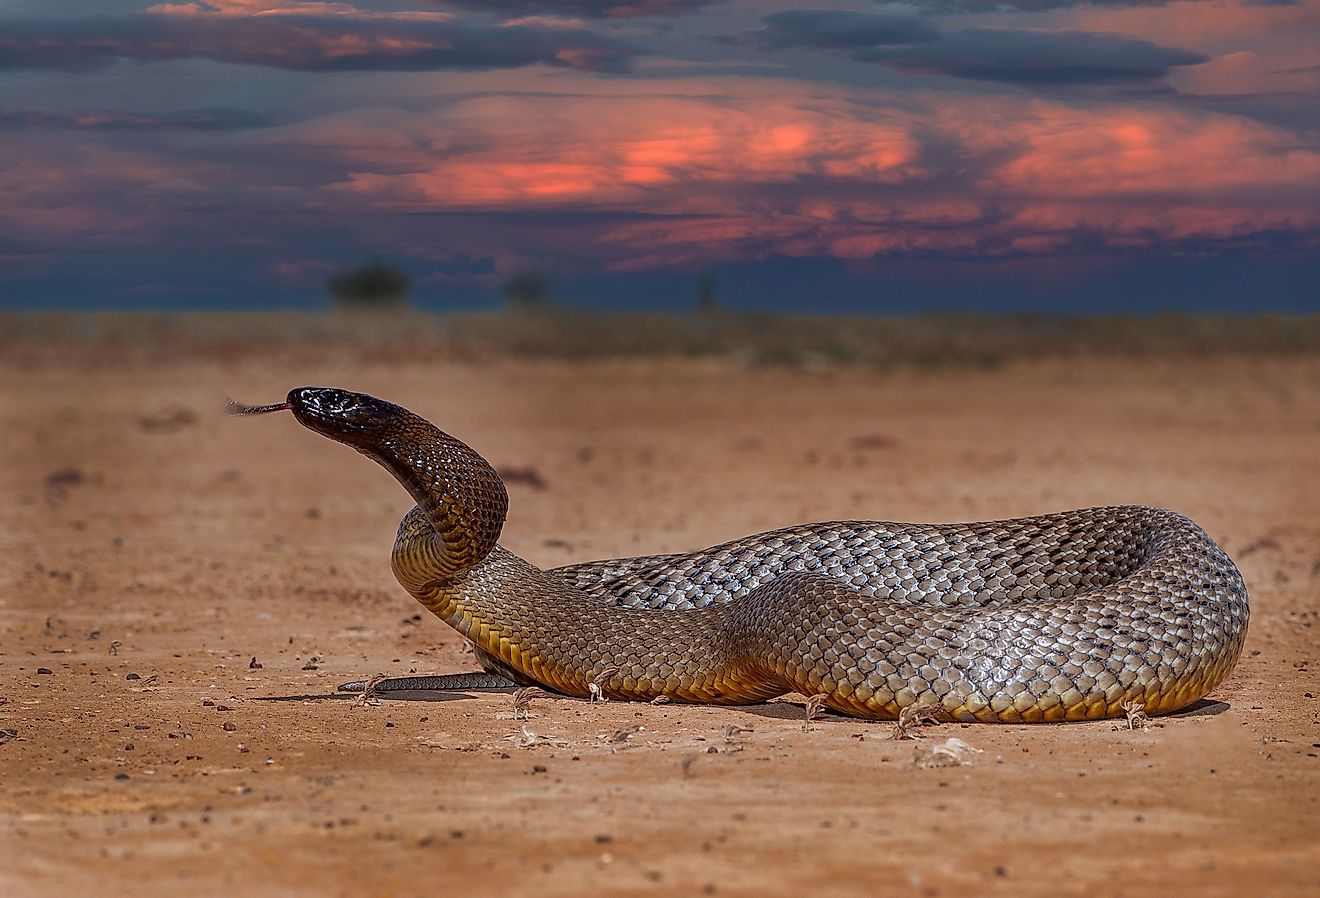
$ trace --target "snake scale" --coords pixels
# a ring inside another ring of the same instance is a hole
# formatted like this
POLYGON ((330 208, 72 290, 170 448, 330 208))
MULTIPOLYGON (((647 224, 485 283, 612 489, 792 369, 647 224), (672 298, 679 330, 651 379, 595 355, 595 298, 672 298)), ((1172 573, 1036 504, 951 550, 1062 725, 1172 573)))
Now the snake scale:
POLYGON ((831 522, 787 527, 690 553, 609 560, 543 571, 498 544, 509 500, 499 475, 476 451, 404 408, 361 393, 305 386, 271 407, 236 407, 239 414, 289 410, 304 427, 367 455, 392 473, 418 503, 401 521, 391 558, 395 578, 421 604, 472 641, 487 674, 394 679, 385 688, 537 684, 566 695, 729 704, 754 703, 790 692, 824 696, 824 704, 845 714, 894 719, 908 705, 930 705, 962 721, 1041 722, 1122 716, 1128 702, 1141 702, 1148 714, 1173 712, 1201 698, 1225 679, 1241 652, 1248 621, 1247 589, 1231 560, 1198 525, 1176 512, 1144 506, 1093 508, 997 522, 946 524, 831 522))

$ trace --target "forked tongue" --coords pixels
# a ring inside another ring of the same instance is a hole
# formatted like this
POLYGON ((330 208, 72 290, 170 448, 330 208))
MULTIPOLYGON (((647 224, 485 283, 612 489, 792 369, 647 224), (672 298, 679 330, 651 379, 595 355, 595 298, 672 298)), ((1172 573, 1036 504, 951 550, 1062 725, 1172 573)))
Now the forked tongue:
POLYGON ((226 401, 229 416, 242 416, 257 415, 292 409, 288 401, 268 405, 254 406, 246 405, 228 397, 226 401))

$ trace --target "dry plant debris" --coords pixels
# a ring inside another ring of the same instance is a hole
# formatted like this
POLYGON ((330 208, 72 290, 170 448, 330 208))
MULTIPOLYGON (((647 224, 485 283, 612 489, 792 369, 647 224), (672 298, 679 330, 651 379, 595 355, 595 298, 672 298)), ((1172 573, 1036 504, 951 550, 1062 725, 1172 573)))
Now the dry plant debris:
POLYGON ((533 699, 548 697, 548 693, 537 687, 525 687, 513 692, 513 718, 525 720, 530 719, 530 704, 533 699))
POLYGON ((381 694, 378 688, 379 684, 388 678, 384 673, 378 673, 367 680, 361 693, 360 694, 356 703, 359 706, 370 706, 379 704, 381 694))
POLYGON ((627 743, 631 736, 644 730, 644 726, 640 724, 630 724, 618 728, 610 735, 604 739, 608 744, 615 745, 622 745, 627 743))
POLYGON ((890 738, 897 741, 919 738, 918 729, 922 727, 941 723, 941 708, 933 704, 914 704, 902 709, 890 738))
MULTIPOLYGON (((1154 726, 1161 726, 1152 722, 1150 718, 1144 710, 1144 703, 1129 700, 1124 702, 1120 705, 1126 716, 1126 729, 1131 730, 1140 729, 1147 730, 1154 726)), ((1117 730, 1123 728, 1123 723, 1113 726, 1117 730)))
POLYGON ((731 743, 735 742, 738 736, 748 732, 752 732, 753 728, 749 727, 745 727, 738 724, 730 723, 722 727, 722 732, 726 742, 731 743))
POLYGON ((805 707, 805 718, 803 726, 804 730, 811 730, 811 722, 818 719, 825 709, 825 701, 829 694, 821 693, 810 696, 807 701, 805 707))
POLYGON ((604 701, 608 701, 608 697, 604 694, 604 686, 600 684, 608 684, 609 679, 619 673, 619 668, 611 666, 604 669, 588 684, 591 702, 604 701))
POLYGON ((524 724, 521 735, 512 735, 505 738, 515 741, 518 748, 529 748, 541 745, 548 745, 558 747, 564 747, 568 745, 568 741, 560 738, 540 735, 530 730, 524 724))
POLYGON ((969 765, 973 763, 974 756, 984 750, 975 747, 957 737, 952 737, 943 742, 928 746, 918 746, 913 760, 916 767, 943 767, 969 765))

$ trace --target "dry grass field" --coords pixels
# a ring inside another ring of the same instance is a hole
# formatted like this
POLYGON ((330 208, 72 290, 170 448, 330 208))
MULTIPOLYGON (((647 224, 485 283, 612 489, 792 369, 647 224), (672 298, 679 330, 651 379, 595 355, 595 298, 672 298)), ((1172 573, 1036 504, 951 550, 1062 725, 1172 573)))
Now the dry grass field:
POLYGON ((1320 330, 1315 319, 984 320, 681 319, 577 315, 538 320, 475 316, 394 321, 308 316, 6 316, 0 328, 0 894, 18 896, 808 895, 1320 895, 1320 330), (416 606, 390 577, 388 549, 410 499, 376 466, 280 417, 244 420, 222 415, 223 396, 268 403, 304 383, 343 386, 385 396, 429 417, 512 474, 504 545, 543 566, 618 555, 686 550, 793 522, 842 518, 941 521, 1001 518, 1131 501, 1173 507, 1196 518, 1236 559, 1251 591, 1252 624, 1239 668, 1199 709, 1132 730, 1112 722, 1031 726, 938 724, 896 741, 892 725, 828 715, 806 723, 801 695, 743 709, 538 699, 518 721, 508 691, 482 691, 363 704, 333 687, 362 675, 472 669, 460 637, 416 606), (956 736, 977 750, 956 766, 938 764, 931 748, 956 736))

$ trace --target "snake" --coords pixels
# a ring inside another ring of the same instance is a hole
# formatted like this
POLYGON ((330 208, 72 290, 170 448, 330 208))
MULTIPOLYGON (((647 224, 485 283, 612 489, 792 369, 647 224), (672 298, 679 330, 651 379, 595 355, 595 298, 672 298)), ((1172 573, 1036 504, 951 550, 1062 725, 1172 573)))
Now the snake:
POLYGON ((1195 703, 1225 680, 1241 653, 1249 618, 1247 587, 1229 556, 1191 518, 1145 504, 1096 507, 1000 521, 937 524, 847 521, 802 524, 745 537, 694 552, 602 560, 543 570, 498 543, 509 505, 506 487, 493 465, 469 446, 399 405, 357 391, 301 386, 272 406, 231 406, 238 415, 290 410, 301 426, 364 454, 392 474, 416 503, 399 524, 391 555, 392 572, 404 591, 471 642, 484 671, 436 677, 388 677, 376 689, 477 688, 517 684, 582 698, 742 705, 798 692, 848 716, 894 720, 910 707, 968 722, 1034 723, 1166 714, 1195 703))

